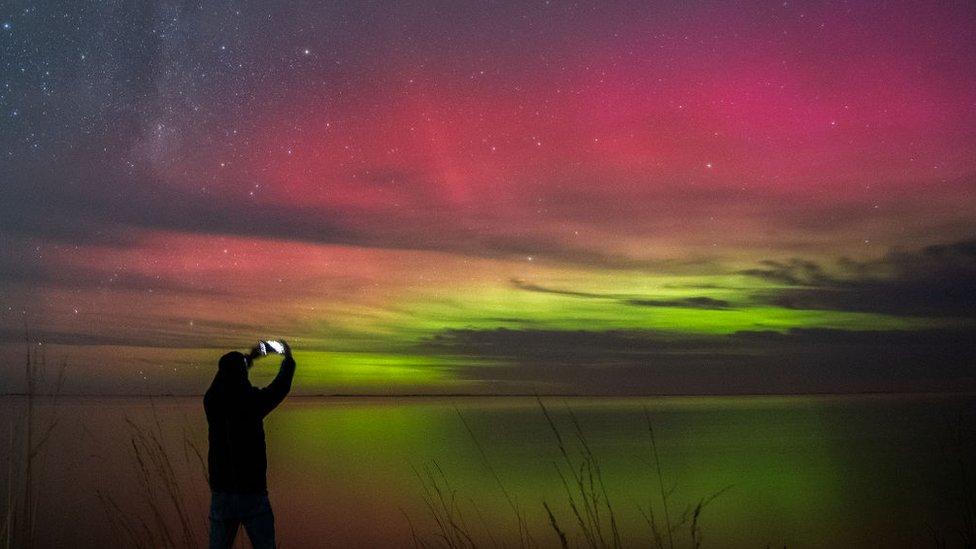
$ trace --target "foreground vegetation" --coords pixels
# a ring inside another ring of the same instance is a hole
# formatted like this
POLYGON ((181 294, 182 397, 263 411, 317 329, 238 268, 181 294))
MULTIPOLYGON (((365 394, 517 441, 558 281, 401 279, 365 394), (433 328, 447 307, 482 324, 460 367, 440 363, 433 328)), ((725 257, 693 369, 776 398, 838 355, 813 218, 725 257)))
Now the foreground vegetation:
MULTIPOLYGON (((554 474, 558 475, 570 513, 566 516, 558 516, 551 501, 533 502, 543 508, 548 519, 550 536, 539 540, 532 534, 526 519, 526 508, 512 495, 490 462, 481 443, 459 409, 457 413, 478 452, 485 471, 491 478, 510 508, 513 527, 518 533, 519 547, 557 546, 564 547, 619 548, 624 545, 618 519, 620 511, 608 488, 600 460, 593 450, 580 424, 572 410, 567 409, 571 424, 569 432, 560 428, 543 402, 537 399, 540 412, 544 417, 558 449, 559 460, 553 463, 554 474)), ((675 487, 667 488, 653 426, 649 415, 645 409, 648 444, 648 475, 654 479, 657 490, 646 495, 646 505, 636 505, 646 524, 645 536, 637 546, 673 549, 680 547, 702 547, 702 515, 708 505, 732 487, 727 486, 690 504, 675 506, 675 487)), ((442 469, 435 460, 415 472, 423 489, 424 499, 434 530, 426 535, 419 534, 411 521, 412 541, 416 547, 440 547, 461 548, 499 545, 488 524, 472 524, 467 515, 481 516, 476 502, 470 498, 461 498, 442 469)))

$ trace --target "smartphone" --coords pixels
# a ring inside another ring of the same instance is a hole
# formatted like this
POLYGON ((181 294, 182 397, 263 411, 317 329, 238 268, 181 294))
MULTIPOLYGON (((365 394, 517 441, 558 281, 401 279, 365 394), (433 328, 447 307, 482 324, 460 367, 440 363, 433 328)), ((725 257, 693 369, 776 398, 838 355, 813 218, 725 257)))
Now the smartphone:
POLYGON ((285 350, 284 345, 280 341, 272 340, 265 341, 259 341, 258 348, 262 356, 264 356, 270 353, 279 354, 284 354, 285 350))

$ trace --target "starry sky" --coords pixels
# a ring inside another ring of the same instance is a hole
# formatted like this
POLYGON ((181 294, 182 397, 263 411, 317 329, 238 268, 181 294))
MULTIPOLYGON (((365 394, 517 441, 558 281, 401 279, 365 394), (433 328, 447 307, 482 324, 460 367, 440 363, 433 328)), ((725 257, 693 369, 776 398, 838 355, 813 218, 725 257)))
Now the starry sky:
MULTIPOLYGON (((290 340, 300 365, 295 390, 306 393, 737 393, 976 390, 976 10, 970 2, 363 2, 359 3, 13 2, 0 6, 0 377, 11 391, 22 381, 26 330, 34 358, 66 363, 69 390, 85 393, 201 393, 221 353, 274 336, 290 340)), ((257 381, 272 375, 274 365, 254 370, 257 381)))

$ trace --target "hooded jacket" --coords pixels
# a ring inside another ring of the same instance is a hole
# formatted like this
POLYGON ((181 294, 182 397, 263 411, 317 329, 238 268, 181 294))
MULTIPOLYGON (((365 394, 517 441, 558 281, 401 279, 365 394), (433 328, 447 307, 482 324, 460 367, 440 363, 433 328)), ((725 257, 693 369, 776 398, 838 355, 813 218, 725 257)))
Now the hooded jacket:
POLYGON ((210 488, 216 492, 247 494, 267 494, 266 474, 267 462, 263 418, 283 400, 290 390, 296 364, 291 356, 284 357, 277 375, 267 387, 260 389, 250 385, 247 373, 247 358, 241 352, 232 352, 224 355, 220 360, 217 374, 204 397, 204 406, 209 427, 209 444, 208 459, 210 488))

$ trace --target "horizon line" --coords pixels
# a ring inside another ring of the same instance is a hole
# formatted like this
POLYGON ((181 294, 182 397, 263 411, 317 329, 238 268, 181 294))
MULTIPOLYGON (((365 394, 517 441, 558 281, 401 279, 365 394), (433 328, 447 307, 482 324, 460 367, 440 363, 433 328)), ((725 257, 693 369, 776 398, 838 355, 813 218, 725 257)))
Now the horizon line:
MULTIPOLYGON (((883 390, 869 391, 772 392, 768 393, 751 392, 737 393, 622 393, 618 394, 596 393, 301 393, 287 395, 293 398, 441 398, 445 397, 484 398, 568 397, 573 398, 656 398, 679 397, 764 397, 787 396, 839 396, 906 395, 976 396, 976 390, 962 390, 936 391, 887 391, 883 390)), ((118 398, 152 398, 156 397, 185 398, 202 398, 205 393, 35 393, 13 392, 11 393, 0 393, 0 397, 25 397, 118 398)))

